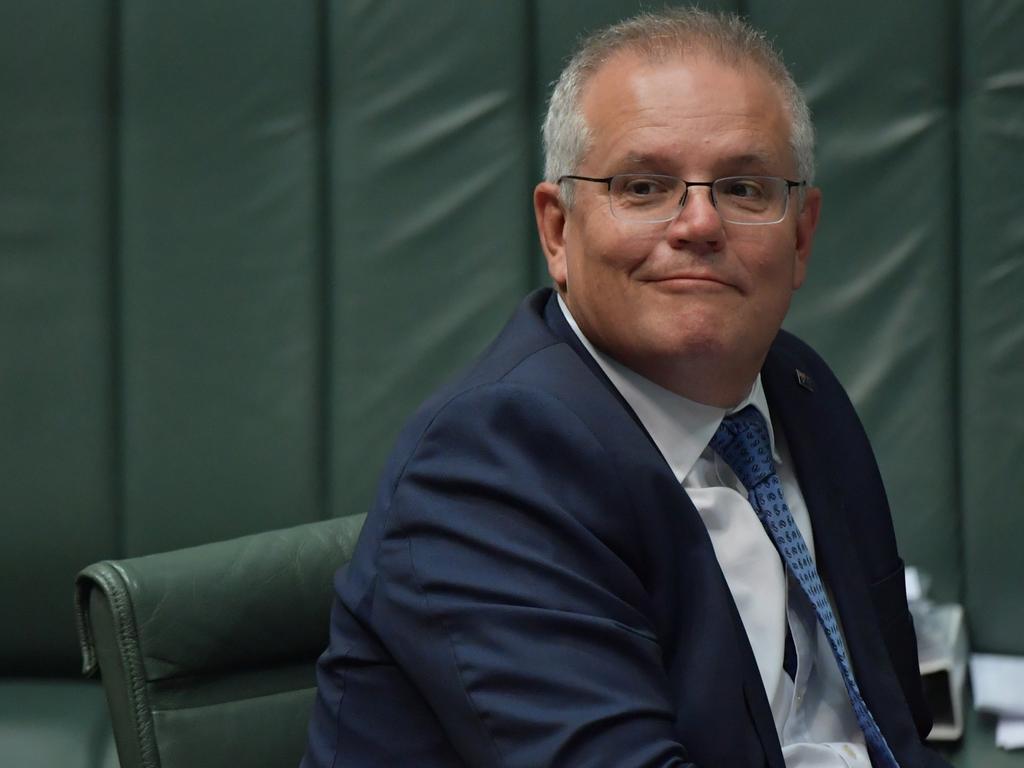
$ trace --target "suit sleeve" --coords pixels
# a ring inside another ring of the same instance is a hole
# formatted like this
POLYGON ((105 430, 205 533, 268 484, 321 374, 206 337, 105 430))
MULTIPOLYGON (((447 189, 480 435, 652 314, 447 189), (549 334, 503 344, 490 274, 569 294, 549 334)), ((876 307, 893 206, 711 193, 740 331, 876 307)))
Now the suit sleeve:
POLYGON ((628 549, 633 513, 614 466, 598 441, 567 405, 546 394, 497 383, 465 393, 444 407, 425 430, 392 489, 385 530, 377 554, 378 579, 368 613, 393 655, 431 705, 463 760, 472 766, 555 766, 612 765, 622 768, 691 766, 674 734, 674 713, 659 642, 645 612, 646 590, 622 553, 628 549))

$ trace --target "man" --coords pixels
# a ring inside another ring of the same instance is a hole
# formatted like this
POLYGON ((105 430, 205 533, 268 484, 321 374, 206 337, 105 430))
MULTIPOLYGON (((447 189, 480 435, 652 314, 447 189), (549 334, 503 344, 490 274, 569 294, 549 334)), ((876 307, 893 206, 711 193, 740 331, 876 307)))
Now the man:
POLYGON ((780 329, 792 295, 804 280, 822 196, 813 185, 813 132, 804 100, 771 45, 738 19, 688 10, 631 19, 590 38, 570 62, 554 90, 545 127, 546 179, 533 194, 540 238, 556 290, 533 293, 474 367, 422 407, 399 439, 351 564, 338 575, 330 645, 318 667, 319 689, 304 766, 681 766, 806 768, 946 765, 920 744, 929 727, 890 514, 867 440, 840 385, 813 351, 780 329))

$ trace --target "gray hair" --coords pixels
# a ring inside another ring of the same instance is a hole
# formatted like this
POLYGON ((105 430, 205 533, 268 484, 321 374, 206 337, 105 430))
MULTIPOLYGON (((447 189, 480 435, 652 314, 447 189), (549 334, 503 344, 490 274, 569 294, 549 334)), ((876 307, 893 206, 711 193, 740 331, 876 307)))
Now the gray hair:
MULTIPOLYGON (((582 111, 582 93, 590 79, 603 64, 619 52, 630 50, 655 62, 693 50, 704 52, 730 65, 751 64, 762 70, 779 89, 790 118, 790 144, 800 176, 810 185, 814 178, 814 130, 807 102, 777 50, 764 35, 734 14, 718 14, 694 8, 680 8, 657 13, 643 13, 601 30, 584 39, 562 72, 553 89, 543 127, 546 181, 557 183, 560 176, 575 173, 590 147, 592 135, 582 111)), ((562 184, 562 201, 571 208, 573 201, 572 184, 562 184)))

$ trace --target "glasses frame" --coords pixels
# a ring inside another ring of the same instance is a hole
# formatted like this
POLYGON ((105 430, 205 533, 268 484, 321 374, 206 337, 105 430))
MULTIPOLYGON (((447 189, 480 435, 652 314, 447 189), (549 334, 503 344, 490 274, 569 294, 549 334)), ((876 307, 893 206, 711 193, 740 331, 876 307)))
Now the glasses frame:
POLYGON ((696 182, 669 175, 662 174, 624 173, 606 177, 592 177, 568 174, 558 178, 559 185, 566 180, 586 181, 606 184, 610 193, 613 182, 616 178, 624 176, 632 177, 636 176, 663 179, 671 179, 684 184, 683 193, 673 215, 664 218, 654 219, 628 219, 617 216, 610 194, 608 200, 610 212, 617 220, 633 223, 666 223, 675 219, 685 205, 690 187, 708 187, 711 201, 722 221, 741 226, 754 226, 774 224, 781 222, 787 217, 790 194, 793 189, 806 187, 806 180, 791 180, 784 177, 755 175, 721 177, 708 182, 696 182), (736 221, 725 217, 719 209, 714 185, 722 181, 737 179, 772 179, 785 182, 787 186, 783 209, 779 218, 771 221, 736 221))

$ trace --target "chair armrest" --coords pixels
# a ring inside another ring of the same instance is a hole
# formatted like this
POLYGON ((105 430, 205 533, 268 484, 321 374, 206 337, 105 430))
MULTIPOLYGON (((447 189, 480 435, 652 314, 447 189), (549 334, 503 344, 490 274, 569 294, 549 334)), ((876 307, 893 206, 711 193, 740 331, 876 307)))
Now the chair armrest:
MULTIPOLYGON (((150 556, 95 563, 81 571, 76 580, 76 613, 85 674, 102 673, 122 765, 150 768, 197 764, 189 740, 217 738, 230 741, 225 730, 236 728, 253 742, 253 755, 245 760, 235 749, 224 764, 275 765, 299 762, 314 682, 314 661, 327 645, 333 574, 350 557, 365 516, 334 519, 150 556), (269 710, 282 725, 266 730, 269 710)), ((206 758, 215 744, 204 746, 206 758)))

